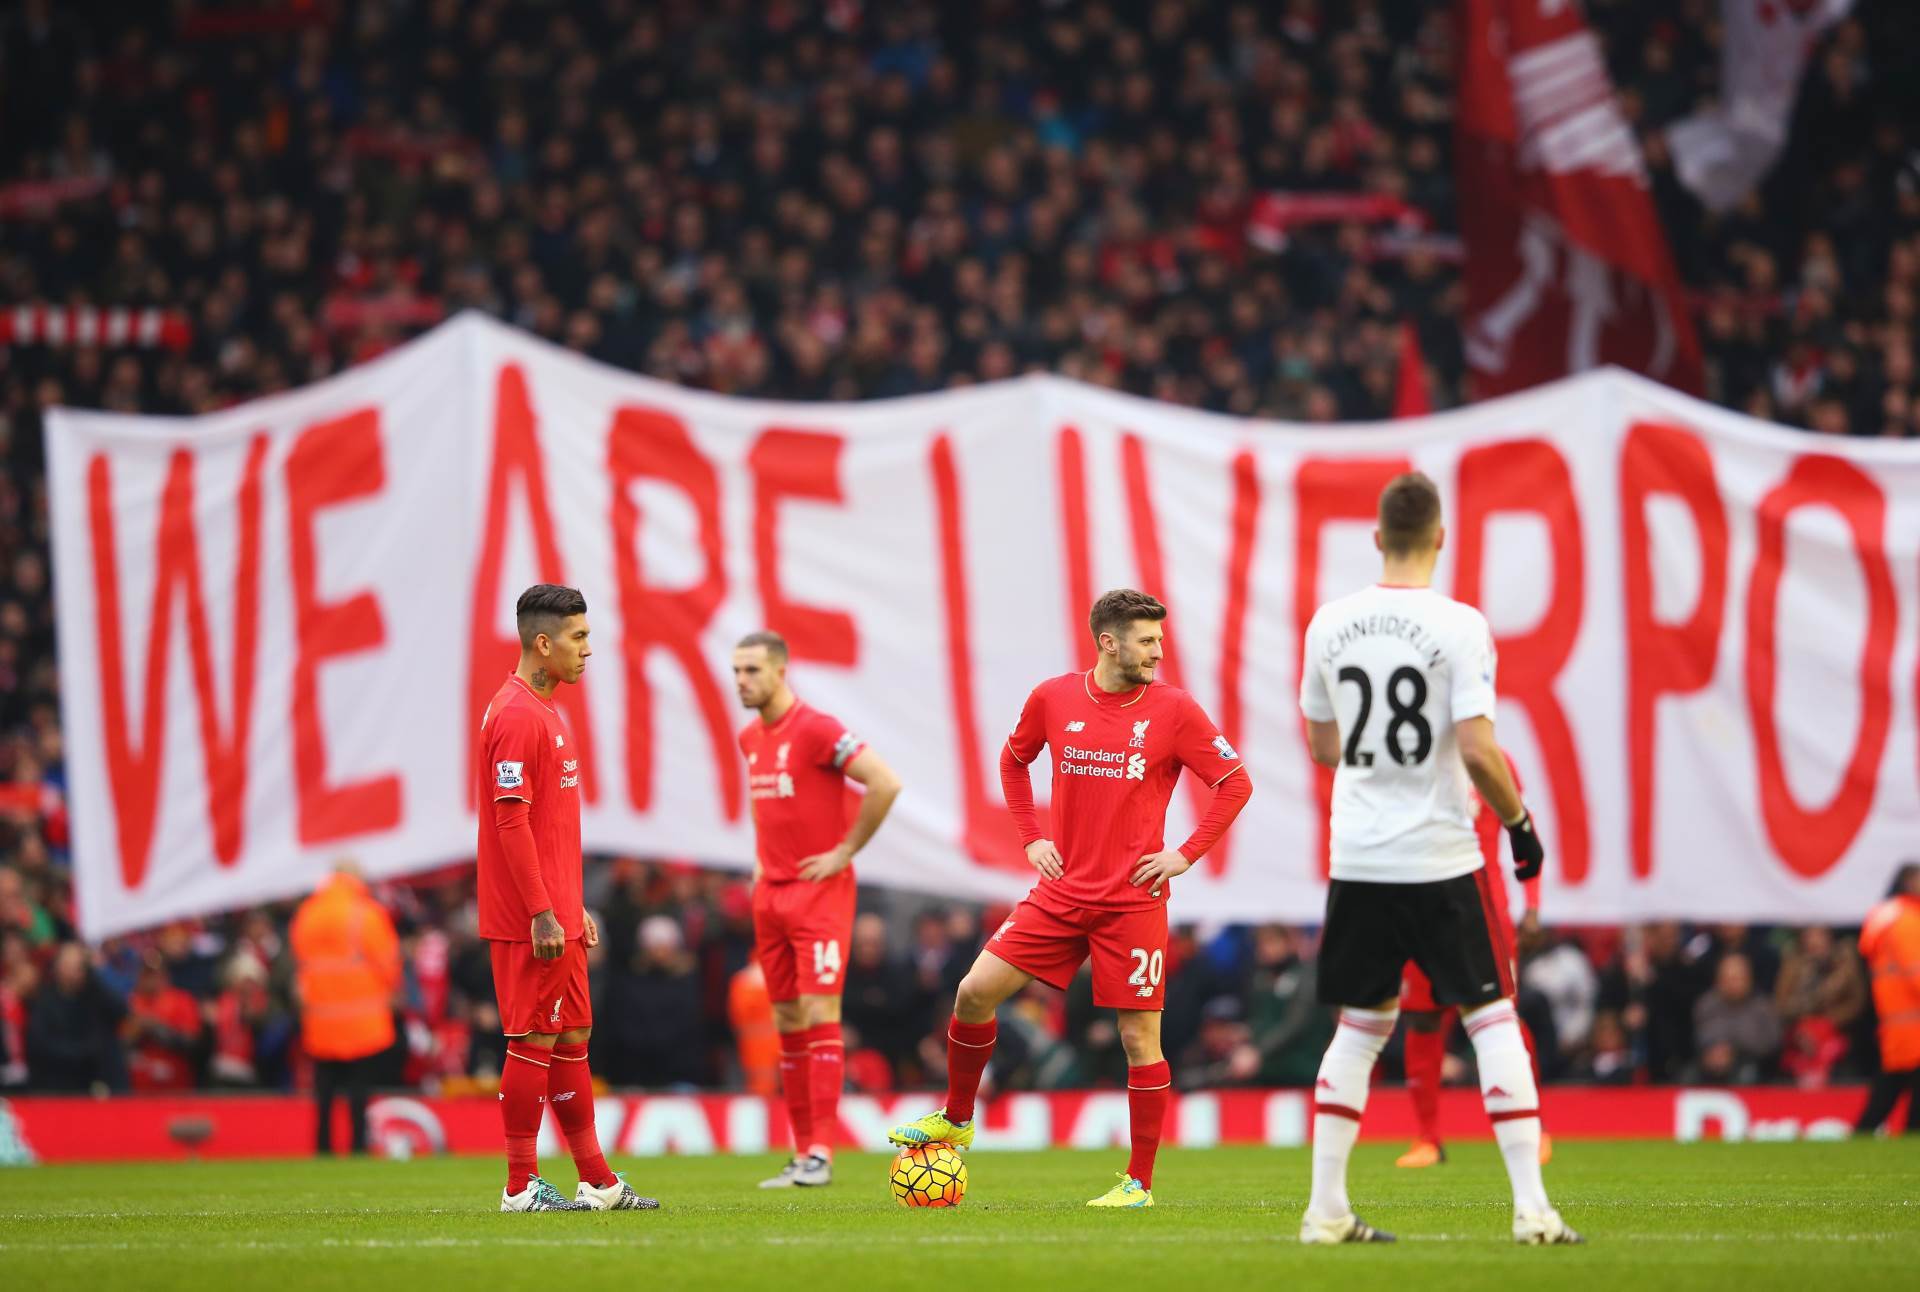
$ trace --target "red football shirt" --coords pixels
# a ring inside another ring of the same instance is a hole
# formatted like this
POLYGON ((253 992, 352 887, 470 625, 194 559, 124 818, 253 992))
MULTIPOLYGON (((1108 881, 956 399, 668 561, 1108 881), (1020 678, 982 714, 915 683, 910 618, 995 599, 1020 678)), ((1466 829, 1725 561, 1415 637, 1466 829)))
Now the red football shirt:
POLYGON ((529 817, 542 878, 555 915, 569 940, 583 936, 581 815, 578 753, 555 706, 542 699, 517 675, 510 675, 489 703, 483 722, 478 768, 480 813, 477 872, 480 937, 530 943, 533 911, 528 910, 506 866, 493 815, 493 802, 521 798, 530 804, 529 817))
POLYGON ((868 746, 837 720, 798 701, 777 721, 771 724, 755 719, 739 732, 739 746, 748 763, 750 796, 762 879, 780 883, 799 879, 798 861, 833 848, 844 839, 850 818, 845 767, 868 746))
POLYGON ((1060 880, 1040 879, 1032 896, 1059 908, 1144 909, 1166 901, 1171 884, 1162 884, 1159 897, 1128 882, 1140 859, 1163 849, 1166 810, 1182 766, 1212 787, 1242 768, 1237 754, 1189 693, 1157 682, 1116 695, 1100 691, 1089 672, 1064 675, 1039 684, 1031 693, 1008 743, 1015 760, 1030 765, 1046 745, 1052 756, 1052 836, 1065 868, 1060 880))

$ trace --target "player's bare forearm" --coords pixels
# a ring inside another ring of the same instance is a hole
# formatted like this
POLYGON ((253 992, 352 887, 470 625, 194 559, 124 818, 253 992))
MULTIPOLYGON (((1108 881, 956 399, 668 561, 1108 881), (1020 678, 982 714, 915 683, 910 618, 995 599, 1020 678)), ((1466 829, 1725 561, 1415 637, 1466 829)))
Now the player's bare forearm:
POLYGON ((861 752, 845 769, 846 775, 862 784, 866 790, 859 809, 846 837, 835 848, 802 859, 797 867, 800 878, 813 882, 819 882, 843 871, 851 864, 852 859, 872 838, 888 814, 902 787, 899 778, 869 749, 861 752))
POLYGON ((1493 809, 1503 825, 1514 825, 1525 815, 1524 803, 1497 742, 1492 721, 1484 717, 1475 717, 1456 724, 1456 736, 1462 759, 1470 778, 1485 803, 1493 809))
POLYGON ((844 841, 850 856, 859 853, 872 838, 886 818, 902 789, 900 778, 869 748, 852 761, 846 769, 847 775, 865 786, 865 792, 860 807, 844 841))
POLYGON ((1315 763, 1325 768, 1337 768, 1341 758, 1341 744, 1337 722, 1321 722, 1308 720, 1307 724, 1310 755, 1315 763))

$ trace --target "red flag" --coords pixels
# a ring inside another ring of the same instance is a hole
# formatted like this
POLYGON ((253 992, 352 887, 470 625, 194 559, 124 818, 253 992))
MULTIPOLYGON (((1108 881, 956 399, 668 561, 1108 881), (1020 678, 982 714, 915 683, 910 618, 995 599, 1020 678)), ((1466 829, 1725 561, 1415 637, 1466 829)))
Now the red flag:
POLYGON ((1586 27, 1578 6, 1562 0, 1457 0, 1459 39, 1456 175, 1466 259, 1467 313, 1465 347, 1477 398, 1506 393, 1606 363, 1618 364, 1696 394, 1703 378, 1701 354, 1671 254, 1651 201, 1641 151, 1614 95, 1599 42, 1586 27))
POLYGON ((1399 328, 1399 359, 1396 394, 1393 412, 1395 418, 1422 416, 1432 411, 1418 332, 1411 321, 1403 320, 1399 328))

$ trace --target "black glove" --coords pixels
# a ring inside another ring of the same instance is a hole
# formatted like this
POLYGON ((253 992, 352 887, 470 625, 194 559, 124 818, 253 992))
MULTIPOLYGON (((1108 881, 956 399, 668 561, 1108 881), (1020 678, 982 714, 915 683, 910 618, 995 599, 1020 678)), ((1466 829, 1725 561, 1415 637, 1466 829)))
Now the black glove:
POLYGON ((1523 811, 1523 815, 1519 822, 1506 826, 1515 864, 1514 873, 1521 882, 1531 881, 1540 874, 1545 856, 1543 846, 1534 828, 1530 813, 1523 811))

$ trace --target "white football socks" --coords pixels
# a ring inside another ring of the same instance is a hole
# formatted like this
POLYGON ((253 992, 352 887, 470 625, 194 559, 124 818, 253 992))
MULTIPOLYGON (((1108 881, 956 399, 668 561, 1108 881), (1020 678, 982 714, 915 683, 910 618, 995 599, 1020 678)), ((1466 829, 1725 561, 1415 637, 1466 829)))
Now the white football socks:
POLYGON ((1538 1096, 1532 1065, 1512 1001, 1502 1000, 1461 1015, 1475 1051, 1483 1100, 1510 1178, 1516 1212, 1538 1213, 1550 1210, 1539 1163, 1540 1131, 1538 1096))
POLYGON ((1352 1210, 1347 1191, 1347 1168, 1366 1104, 1372 1068, 1392 1034, 1398 1015, 1398 1007, 1386 1010, 1340 1009, 1337 1030, 1324 1055, 1316 1082, 1312 1156, 1312 1192, 1307 1211, 1310 1216, 1329 1220, 1346 1217, 1352 1210))

